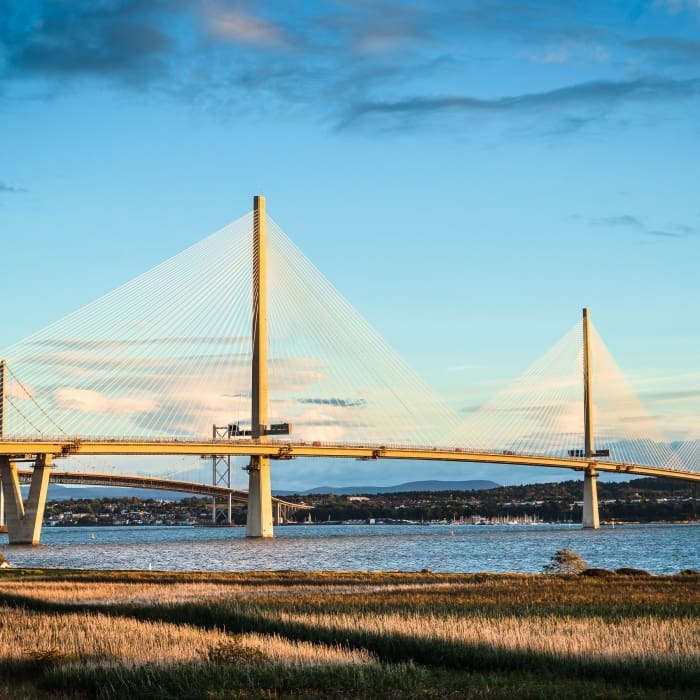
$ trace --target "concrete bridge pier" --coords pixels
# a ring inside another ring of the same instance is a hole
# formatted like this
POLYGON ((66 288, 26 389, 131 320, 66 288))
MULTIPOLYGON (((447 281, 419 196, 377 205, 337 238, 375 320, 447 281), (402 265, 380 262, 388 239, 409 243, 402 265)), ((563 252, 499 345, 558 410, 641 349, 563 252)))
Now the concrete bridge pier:
MULTIPOLYGON (((5 360, 0 360, 0 437, 4 437, 5 409, 5 378, 6 364, 5 360)), ((5 498, 2 477, 0 474, 0 531, 3 531, 6 524, 5 511, 5 498)))
POLYGON ((597 490, 597 481, 598 475, 595 469, 591 467, 585 471, 584 476, 583 516, 582 521, 583 528, 590 529, 597 529, 600 527, 598 503, 597 490))
POLYGON ((247 468, 249 475, 248 506, 246 532, 246 537, 262 537, 266 538, 273 537, 273 528, 271 482, 269 458, 260 456, 252 456, 250 464, 247 468))
POLYGON ((35 545, 39 543, 46 502, 52 459, 52 455, 38 455, 33 471, 28 498, 25 504, 22 498, 18 474, 15 462, 6 457, 0 457, 0 479, 6 491, 6 510, 9 544, 28 544, 35 545))

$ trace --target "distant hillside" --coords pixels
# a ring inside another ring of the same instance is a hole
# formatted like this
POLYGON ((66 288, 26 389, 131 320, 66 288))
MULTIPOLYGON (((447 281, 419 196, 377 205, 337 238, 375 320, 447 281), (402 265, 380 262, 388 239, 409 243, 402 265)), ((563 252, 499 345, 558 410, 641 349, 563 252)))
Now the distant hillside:
MULTIPOLYGON (((322 486, 307 490, 296 491, 290 490, 274 490, 273 494, 277 496, 323 494, 350 495, 355 494, 379 494, 384 493, 486 490, 500 487, 496 482, 486 480, 450 481, 427 480, 411 482, 390 486, 352 486, 346 487, 322 486)), ((100 486, 78 486, 49 484, 48 501, 55 501, 87 499, 130 498, 164 500, 180 500, 191 497, 193 494, 155 490, 132 488, 100 486)), ((24 485, 22 489, 25 498, 28 492, 28 486, 24 485)))
POLYGON ((427 480, 410 482, 389 486, 349 486, 345 487, 329 486, 322 486, 307 490, 295 491, 273 491, 276 496, 323 494, 347 495, 416 492, 464 491, 493 489, 501 486, 495 482, 487 480, 449 481, 427 480))
MULTIPOLYGON (((57 484, 49 484, 47 501, 55 501, 89 499, 103 499, 136 498, 144 500, 152 499, 159 500, 179 500, 192 497, 192 494, 155 490, 133 488, 94 486, 69 486, 57 484)), ((23 497, 27 497, 29 486, 22 486, 23 497)))

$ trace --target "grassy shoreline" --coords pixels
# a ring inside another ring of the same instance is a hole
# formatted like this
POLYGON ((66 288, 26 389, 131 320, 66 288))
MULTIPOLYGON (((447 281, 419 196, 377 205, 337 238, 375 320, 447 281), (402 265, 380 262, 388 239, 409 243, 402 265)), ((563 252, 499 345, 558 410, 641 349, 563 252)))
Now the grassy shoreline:
POLYGON ((691 698, 700 686, 700 576, 697 572, 658 577, 631 570, 570 575, 516 574, 440 574, 428 572, 308 572, 288 571, 219 573, 10 569, 0 571, 0 697, 305 698, 425 697, 508 698, 691 698))

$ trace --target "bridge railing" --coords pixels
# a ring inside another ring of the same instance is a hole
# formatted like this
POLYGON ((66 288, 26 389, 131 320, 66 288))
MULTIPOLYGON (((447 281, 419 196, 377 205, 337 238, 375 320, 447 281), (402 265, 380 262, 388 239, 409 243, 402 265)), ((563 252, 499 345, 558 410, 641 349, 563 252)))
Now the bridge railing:
MULTIPOLYGON (((0 437, 0 443, 54 443, 65 447, 63 454, 56 456, 71 457, 71 448, 77 448, 83 443, 166 445, 190 445, 194 444, 212 448, 212 454, 216 454, 216 445, 235 444, 243 447, 264 444, 281 448, 288 447, 292 449, 299 446, 316 447, 330 451, 334 449, 341 450, 364 449, 380 452, 387 451, 452 453, 457 454, 463 453, 496 457, 517 457, 566 459, 568 463, 586 465, 592 460, 583 456, 564 454, 548 454, 534 451, 490 448, 489 449, 450 445, 427 445, 385 442, 379 443, 364 443, 333 441, 305 440, 294 441, 270 438, 264 443, 259 440, 247 438, 197 438, 181 436, 172 437, 116 436, 64 435, 7 435, 0 437)), ((660 466, 615 459, 614 456, 595 457, 595 461, 599 463, 605 462, 631 468, 638 466, 660 466)), ((699 470, 680 461, 672 464, 659 467, 696 474, 699 470)), ((204 448, 201 453, 209 454, 204 448)), ((337 455, 340 459, 346 455, 337 455)), ((335 457, 330 453, 327 457, 335 457)))

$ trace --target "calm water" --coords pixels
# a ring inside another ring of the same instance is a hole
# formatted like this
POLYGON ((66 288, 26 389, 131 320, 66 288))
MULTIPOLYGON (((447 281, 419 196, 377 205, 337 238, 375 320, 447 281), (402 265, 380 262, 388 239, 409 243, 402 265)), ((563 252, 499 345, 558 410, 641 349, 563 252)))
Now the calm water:
POLYGON ((687 568, 700 569, 700 524, 688 525, 628 525, 594 531, 563 525, 510 526, 310 525, 277 527, 273 540, 246 540, 243 528, 146 527, 44 528, 41 545, 35 547, 7 546, 7 534, 0 535, 0 551, 16 566, 125 569, 228 571, 293 569, 300 570, 419 570, 425 568, 438 572, 539 572, 557 549, 571 548, 585 558, 590 566, 606 568, 633 567, 656 573, 674 573, 687 568))

